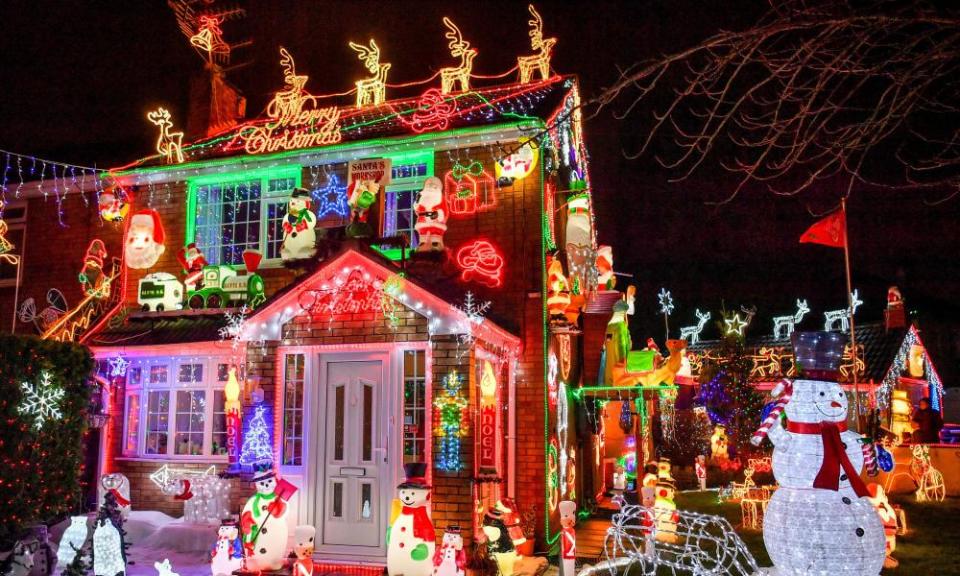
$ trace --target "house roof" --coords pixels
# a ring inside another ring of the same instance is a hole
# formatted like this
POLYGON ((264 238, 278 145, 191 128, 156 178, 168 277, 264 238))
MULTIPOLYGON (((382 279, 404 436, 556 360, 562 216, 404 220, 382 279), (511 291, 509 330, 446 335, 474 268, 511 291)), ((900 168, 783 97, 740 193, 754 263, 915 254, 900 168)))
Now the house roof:
POLYGON ((99 331, 88 338, 86 343, 93 347, 161 345, 217 341, 221 340, 220 331, 228 322, 222 310, 186 310, 149 313, 138 313, 128 316, 125 321, 111 326, 109 322, 99 331))
MULTIPOLYGON (((532 83, 503 85, 444 95, 435 90, 430 91, 430 101, 426 93, 418 97, 387 101, 378 106, 359 108, 352 106, 339 106, 339 130, 342 138, 338 144, 409 135, 426 132, 444 132, 460 128, 477 127, 535 119, 547 120, 554 114, 575 84, 573 76, 554 76, 545 81, 532 83), (421 112, 429 108, 433 110, 441 109, 445 120, 424 122, 421 112)), ((240 133, 274 122, 270 118, 260 117, 210 137, 203 138, 181 146, 185 164, 245 154, 240 133)), ((121 171, 166 165, 166 156, 156 154, 115 169, 121 171)))

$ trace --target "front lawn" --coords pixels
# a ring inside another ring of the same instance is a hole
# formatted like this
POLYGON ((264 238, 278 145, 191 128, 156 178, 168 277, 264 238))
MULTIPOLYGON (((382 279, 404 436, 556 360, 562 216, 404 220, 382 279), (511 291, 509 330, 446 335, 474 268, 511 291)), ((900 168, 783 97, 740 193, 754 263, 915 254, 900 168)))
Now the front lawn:
MULTIPOLYGON (((960 573, 956 567, 955 549, 960 539, 960 498, 949 497, 942 503, 917 503, 911 494, 891 496, 891 503, 902 505, 906 512, 908 533, 897 538, 897 549, 893 556, 901 562, 897 569, 883 570, 882 575, 905 575, 912 574, 943 575, 960 573)), ((677 494, 676 503, 679 509, 724 516, 735 527, 761 567, 772 565, 763 543, 762 531, 740 529, 741 515, 739 503, 718 503, 716 492, 686 492, 677 494)))

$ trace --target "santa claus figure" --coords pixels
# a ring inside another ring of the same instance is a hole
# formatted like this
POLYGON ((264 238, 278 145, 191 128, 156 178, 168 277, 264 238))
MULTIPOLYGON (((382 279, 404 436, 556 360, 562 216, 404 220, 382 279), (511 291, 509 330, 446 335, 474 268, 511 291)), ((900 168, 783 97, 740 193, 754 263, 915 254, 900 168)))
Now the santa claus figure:
POLYGON ((899 564, 898 560, 892 557, 892 553, 896 550, 896 537, 898 529, 897 515, 895 509, 890 505, 886 494, 882 486, 876 483, 870 483, 867 488, 869 494, 868 498, 876 510, 883 524, 885 539, 885 549, 886 555, 883 566, 885 568, 896 568, 899 564))
POLYGON ((202 268, 208 264, 201 250, 197 247, 196 243, 192 242, 178 251, 177 258, 182 267, 183 271, 186 275, 184 283, 188 291, 195 291, 202 286, 202 268))
POLYGON ((550 319, 552 323, 562 323, 566 321, 565 313, 570 304, 571 300, 568 282, 563 270, 563 264, 557 259, 551 256, 548 266, 548 289, 547 306, 550 319))
POLYGON ((126 265, 132 269, 148 269, 154 266, 164 251, 164 230, 159 215, 156 210, 150 209, 139 210, 132 218, 127 231, 124 255, 126 265))
POLYGON ((576 504, 568 499, 560 502, 558 506, 560 515, 561 533, 561 552, 560 556, 561 564, 561 576, 576 576, 576 534, 575 530, 576 518, 576 504))
POLYGON ((109 283, 106 276, 103 271, 103 266, 107 253, 104 243, 98 239, 94 239, 89 245, 84 258, 83 266, 79 274, 78 279, 86 295, 98 298, 104 298, 109 295, 109 283))
POLYGON ((695 466, 695 471, 699 486, 700 491, 706 491, 706 463, 705 456, 701 454, 696 457, 695 466))
POLYGON ((101 218, 106 221, 113 222, 120 222, 125 218, 129 211, 129 205, 118 197, 113 191, 107 190, 100 194, 98 206, 101 218))
POLYGON ((418 235, 419 242, 417 252, 440 252, 444 251, 443 236, 447 229, 447 220, 448 216, 443 195, 443 183, 439 178, 431 177, 426 180, 414 206, 416 217, 415 229, 418 235))

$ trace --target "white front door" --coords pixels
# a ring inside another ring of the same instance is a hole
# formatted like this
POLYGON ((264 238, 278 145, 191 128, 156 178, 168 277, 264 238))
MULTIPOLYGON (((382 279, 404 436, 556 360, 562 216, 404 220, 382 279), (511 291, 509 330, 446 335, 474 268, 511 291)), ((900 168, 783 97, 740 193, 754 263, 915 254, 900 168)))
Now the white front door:
POLYGON ((383 362, 373 361, 326 361, 326 413, 321 421, 322 438, 320 460, 323 497, 316 499, 319 505, 315 517, 322 519, 321 546, 350 546, 360 554, 366 549, 372 555, 381 550, 384 543, 386 514, 383 509, 382 482, 386 480, 386 452, 382 443, 382 424, 385 420, 383 362))

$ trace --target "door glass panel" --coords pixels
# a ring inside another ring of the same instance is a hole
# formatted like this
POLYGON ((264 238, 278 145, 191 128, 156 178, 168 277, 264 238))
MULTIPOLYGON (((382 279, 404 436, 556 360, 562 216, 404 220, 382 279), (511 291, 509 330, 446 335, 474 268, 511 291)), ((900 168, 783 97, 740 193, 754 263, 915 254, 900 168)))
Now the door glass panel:
POLYGON ((333 482, 332 509, 332 516, 335 518, 343 518, 343 492, 344 484, 340 482, 333 482))
POLYGON ((370 519, 372 515, 372 483, 361 483, 361 493, 360 504, 361 508, 360 513, 360 518, 364 520, 370 519))
POLYGON ((344 440, 345 418, 345 387, 342 385, 336 387, 335 394, 335 411, 334 434, 334 459, 341 462, 344 458, 344 440))
POLYGON ((363 400, 363 408, 362 455, 362 461, 372 461, 372 439, 373 435, 372 431, 373 421, 373 387, 369 385, 364 385, 363 390, 364 397, 363 400))

